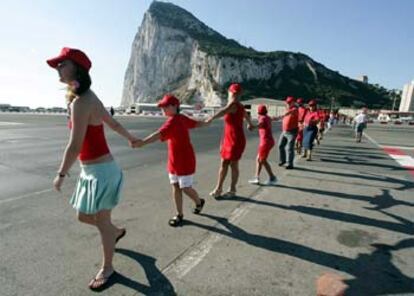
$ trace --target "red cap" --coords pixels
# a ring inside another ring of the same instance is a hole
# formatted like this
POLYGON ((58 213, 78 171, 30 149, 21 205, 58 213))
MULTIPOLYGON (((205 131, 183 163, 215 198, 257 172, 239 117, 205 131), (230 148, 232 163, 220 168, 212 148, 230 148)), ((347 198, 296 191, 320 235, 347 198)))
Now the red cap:
POLYGON ((301 104, 303 103, 303 98, 298 98, 296 101, 296 103, 301 104))
POLYGON ((58 64, 65 60, 70 60, 74 62, 88 71, 91 68, 92 64, 90 60, 85 53, 80 50, 67 47, 63 47, 61 51, 59 55, 59 56, 47 60, 47 63, 53 68, 57 68, 58 64))
POLYGON ((174 106, 178 106, 180 105, 180 101, 173 95, 169 94, 166 94, 158 103, 158 107, 166 107, 171 105, 174 106))
POLYGON ((267 114, 267 110, 266 106, 261 104, 260 106, 259 104, 257 111, 258 109, 258 114, 263 115, 267 114))
POLYGON ((290 104, 294 102, 295 101, 294 97, 290 96, 288 96, 285 101, 287 104, 290 104))
POLYGON ((310 106, 316 106, 317 104, 316 100, 313 100, 313 99, 309 101, 308 104, 310 106))
POLYGON ((238 83, 234 83, 230 85, 228 90, 232 93, 235 94, 240 93, 242 90, 241 85, 238 83))

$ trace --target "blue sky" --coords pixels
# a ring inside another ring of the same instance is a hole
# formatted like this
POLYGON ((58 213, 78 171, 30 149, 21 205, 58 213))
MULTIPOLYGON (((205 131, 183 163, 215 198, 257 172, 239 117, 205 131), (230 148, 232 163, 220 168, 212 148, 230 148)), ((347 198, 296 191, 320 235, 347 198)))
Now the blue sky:
MULTIPOLYGON (((188 10, 205 23, 228 38, 233 38, 242 44, 262 51, 285 50, 304 53, 328 67, 350 77, 366 74, 372 83, 378 83, 388 88, 401 88, 406 83, 414 79, 414 19, 412 15, 414 8, 414 0, 222 0, 173 0, 172 2, 188 10)), ((85 1, 75 0, 68 1, 56 0, 13 0, 15 1, 0 1, 0 103, 32 106, 64 106, 64 92, 55 72, 46 66, 45 60, 57 54, 64 45, 82 49, 91 57, 93 64, 91 72, 93 88, 107 106, 120 104, 124 75, 130 55, 131 45, 145 12, 152 1, 148 0, 89 0, 85 1)))

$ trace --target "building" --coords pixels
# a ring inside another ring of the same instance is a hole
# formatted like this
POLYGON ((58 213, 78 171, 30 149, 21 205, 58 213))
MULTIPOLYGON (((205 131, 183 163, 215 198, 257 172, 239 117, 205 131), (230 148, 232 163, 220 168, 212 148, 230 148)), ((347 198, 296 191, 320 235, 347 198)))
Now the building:
POLYGON ((261 104, 266 105, 266 106, 268 110, 268 115, 272 117, 279 116, 283 115, 285 113, 286 109, 286 105, 284 101, 272 99, 262 98, 258 98, 240 102, 245 106, 245 109, 249 112, 253 119, 258 117, 257 110, 258 106, 261 104))
POLYGON ((405 85, 404 86, 401 98, 399 109, 400 112, 407 112, 414 111, 414 80, 409 83, 405 85))
POLYGON ((368 76, 364 75, 362 75, 358 77, 357 80, 362 82, 366 84, 368 84, 368 76))

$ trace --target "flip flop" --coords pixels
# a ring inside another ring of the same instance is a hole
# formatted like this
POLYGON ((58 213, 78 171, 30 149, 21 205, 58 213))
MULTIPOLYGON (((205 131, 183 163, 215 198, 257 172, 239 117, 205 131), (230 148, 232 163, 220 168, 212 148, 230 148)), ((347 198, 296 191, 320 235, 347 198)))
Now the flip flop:
POLYGON ((111 278, 115 273, 115 271, 113 271, 109 276, 97 278, 96 277, 92 279, 88 286, 89 288, 90 289, 94 291, 99 291, 105 289, 108 283, 111 278), (96 286, 92 286, 99 281, 100 284, 96 286))
POLYGON ((177 215, 170 219, 169 218, 168 224, 173 227, 175 227, 180 226, 183 222, 183 215, 181 215, 177 214, 177 215))
POLYGON ((217 198, 221 196, 222 194, 222 190, 218 190, 216 189, 214 190, 208 194, 214 198, 217 198))
POLYGON ((201 197, 200 201, 201 201, 199 205, 196 205, 194 209, 193 208, 193 213, 196 214, 202 213, 201 212, 203 208, 205 203, 205 199, 202 199, 201 197))
POLYGON ((114 243, 116 243, 123 238, 126 234, 126 229, 123 229, 123 232, 116 238, 116 242, 114 243))
POLYGON ((223 193, 223 196, 231 198, 231 197, 235 197, 236 195, 236 191, 232 191, 231 190, 227 191, 224 195, 223 193))

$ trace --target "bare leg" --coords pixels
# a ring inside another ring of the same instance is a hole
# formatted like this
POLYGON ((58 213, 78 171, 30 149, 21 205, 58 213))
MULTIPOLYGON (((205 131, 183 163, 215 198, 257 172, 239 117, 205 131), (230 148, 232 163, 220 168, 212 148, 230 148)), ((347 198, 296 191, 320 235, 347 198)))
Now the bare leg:
POLYGON ((222 191, 223 184, 225 179, 227 175, 228 169, 230 162, 230 161, 221 159, 221 165, 219 170, 218 181, 218 182, 215 188, 215 191, 222 191))
POLYGON ((183 215, 183 204, 182 193, 182 189, 179 188, 179 184, 177 183, 176 183, 172 185, 173 187, 173 196, 177 212, 179 215, 183 215))
POLYGON ((79 212, 77 214, 78 221, 80 221, 80 222, 94 226, 97 226, 96 221, 96 215, 90 215, 79 212))
POLYGON ((259 178, 262 168, 262 164, 259 158, 260 157, 257 157, 256 168, 256 177, 259 178))
POLYGON ((274 179, 275 177, 275 176, 272 170, 270 165, 267 160, 264 160, 263 162, 263 166, 264 166, 270 178, 270 179, 274 179))
POLYGON ((308 150, 307 159, 308 160, 312 160, 312 150, 308 150))
POLYGON ((238 181, 239 175, 239 170, 238 161, 231 161, 230 165, 231 167, 231 183, 230 190, 234 192, 236 192, 236 186, 238 181))
POLYGON ((111 210, 102 210, 96 214, 96 225, 100 233, 101 237, 103 253, 103 257, 102 268, 98 272, 95 278, 89 285, 92 288, 98 288, 104 283, 105 279, 109 277, 114 271, 112 263, 113 256, 115 247, 115 243, 117 236, 118 231, 116 227, 112 224, 111 219, 111 210))
MULTIPOLYGON (((87 224, 98 227, 97 226, 97 222, 96 220, 97 218, 95 214, 89 215, 91 214, 86 214, 79 212, 78 211, 77 216, 79 221, 86 224, 87 224)), ((124 228, 119 228, 114 225, 113 225, 116 229, 117 237, 122 234, 125 230, 124 228)))
POLYGON ((201 203, 201 201, 198 194, 196 190, 191 187, 185 187, 187 188, 182 188, 182 190, 189 198, 193 200, 196 205, 200 205, 201 203))

